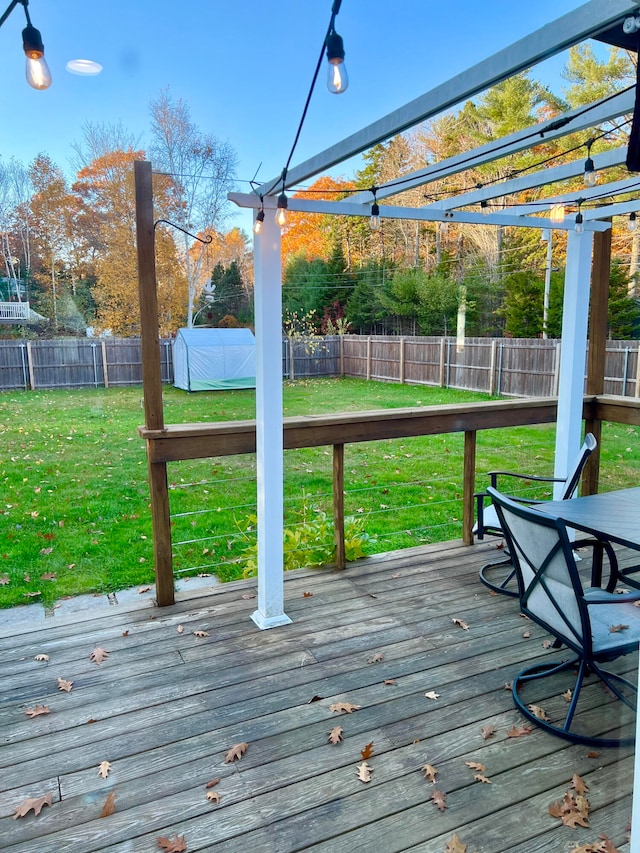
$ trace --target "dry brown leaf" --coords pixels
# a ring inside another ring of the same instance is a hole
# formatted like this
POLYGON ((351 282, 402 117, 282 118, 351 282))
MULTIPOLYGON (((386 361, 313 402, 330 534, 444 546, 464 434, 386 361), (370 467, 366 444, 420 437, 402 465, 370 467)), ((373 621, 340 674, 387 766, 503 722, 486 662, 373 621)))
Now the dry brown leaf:
POLYGON ((221 797, 217 791, 211 790, 207 792, 206 797, 208 801, 218 804, 220 803, 221 797))
POLYGON ((551 648, 553 644, 551 640, 548 639, 543 641, 542 646, 545 650, 551 648))
POLYGON ((35 658, 36 661, 43 661, 48 662, 50 658, 48 654, 41 653, 36 655, 35 658))
POLYGON ((361 709, 361 706, 359 705, 346 702, 340 702, 332 704, 328 707, 330 711, 342 714, 343 713, 351 713, 361 709))
POLYGON ((467 845, 461 842, 458 836, 454 833, 451 840, 447 844, 444 853, 466 853, 467 849, 467 845))
POLYGON ((456 625, 464 630, 469 630, 469 626, 466 622, 459 618, 454 617, 452 620, 453 624, 456 625))
POLYGON ((384 657, 385 656, 381 653, 376 653, 366 661, 370 664, 378 663, 383 661, 384 657))
POLYGON ((586 757, 589 758, 593 759, 598 758, 600 757, 600 753, 597 751, 591 751, 587 753, 586 757))
POLYGON ((112 815, 115 811, 115 803, 116 795, 114 791, 111 791, 107 796, 100 815, 100 819, 112 815))
POLYGON ((545 709, 538 705, 534 704, 529 704, 527 707, 532 714, 538 719, 549 722, 550 720, 545 710, 545 709))
POLYGON ((362 759, 366 761, 369 757, 370 758, 374 751, 374 742, 372 741, 365 745, 365 746, 361 751, 361 755, 362 759))
POLYGON ((303 592, 303 597, 307 598, 313 596, 313 593, 311 592, 303 592))
POLYGON ((10 579, 8 575, 6 574, 2 574, 4 575, 0 575, 0 585, 7 585, 10 583, 10 579))
POLYGON ((42 574, 40 578, 42 580, 56 580, 56 573, 54 572, 47 572, 43 574, 42 574))
POLYGON ((31 718, 42 715, 50 714, 50 707, 43 705, 35 705, 34 708, 25 710, 25 714, 31 718))
POLYGON ((397 682, 396 683, 396 679, 392 678, 388 678, 390 679, 385 679, 383 682, 384 685, 389 686, 395 686, 397 682))
POLYGON ((193 631, 193 636, 200 638, 208 637, 209 635, 210 634, 206 631, 202 630, 197 630, 193 631))
POLYGON ((360 780, 365 783, 371 781, 371 779, 373 770, 366 761, 357 767, 357 775, 360 780))
POLYGON ((318 701, 322 701, 324 697, 321 696, 317 694, 314 694, 310 700, 308 700, 307 704, 311 704, 318 701))
POLYGON ((181 634, 184 632, 184 626, 180 624, 177 627, 177 631, 180 635, 181 634))
POLYGON ((424 694, 426 698, 433 699, 431 700, 436 700, 440 698, 440 694, 439 694, 435 691, 429 691, 424 694))
POLYGON ((428 763, 421 768, 423 772, 424 776, 429 782, 434 783, 436 779, 436 776, 439 771, 436 767, 428 763))
POLYGON ((35 815, 39 815, 44 805, 52 806, 52 793, 48 794, 40 797, 25 799, 17 808, 13 816, 14 819, 26 816, 29 811, 33 810, 35 815))
POLYGON ((103 779, 107 778, 111 769, 111 763, 105 760, 100 763, 98 771, 98 775, 102 777, 103 779))
POLYGON ((578 828, 576 826, 589 827, 588 815, 590 806, 588 801, 584 796, 580 795, 574 796, 570 791, 566 791, 562 801, 557 801, 548 807, 549 814, 561 820, 563 825, 573 828, 578 828))
POLYGON ((507 737, 516 738, 531 734, 532 730, 528 725, 522 725, 518 726, 514 725, 507 731, 507 737))
POLYGON ((447 807, 446 802, 446 794, 441 791, 436 789, 433 793, 431 798, 437 807, 440 811, 444 811, 447 807))
POLYGON ((494 735, 496 731, 495 727, 491 724, 481 727, 481 737, 486 740, 490 738, 494 735))
POLYGON ((568 703, 570 703, 573 697, 573 693, 571 689, 567 689, 566 691, 562 693, 562 698, 568 703))
POLYGON ((215 779, 211 780, 207 783, 205 787, 208 789, 215 787, 221 781, 221 777, 216 777, 215 779))
POLYGON ((58 689, 65 692, 71 692, 73 685, 73 681, 68 680, 58 677, 57 682, 58 689))
POLYGON ((232 763, 236 760, 240 759, 248 749, 248 743, 242 742, 232 746, 226 754, 225 759, 225 763, 232 763))
POLYGON ((250 600, 256 598, 255 594, 251 593, 245 593, 240 597, 244 600, 250 600))
POLYGON ((167 853, 184 853, 187 849, 184 836, 180 837, 176 835, 172 840, 167 837, 157 837, 158 846, 167 853))
POLYGON ((334 745, 336 745, 344 739, 342 738, 343 728, 340 726, 335 726, 331 731, 328 736, 328 741, 334 745))
POLYGON ((486 772, 486 766, 479 762, 465 761, 465 765, 471 769, 480 773, 486 772))
POLYGON ((481 773, 476 773, 474 776, 474 780, 483 783, 487 784, 491 784, 491 780, 483 774, 481 773))
POLYGON ((531 636, 531 632, 529 631, 525 631, 522 635, 523 638, 530 638, 531 636))
POLYGON ((609 631, 611 633, 615 633, 620 632, 629 628, 629 626, 624 624, 618 624, 620 625, 616 625, 610 626, 609 631))
POLYGON ((579 796, 583 796, 589 790, 588 786, 584 781, 578 774, 574 773, 572 777, 571 783, 571 787, 576 791, 579 796))
POLYGON ((138 594, 143 594, 150 591, 151 590, 151 586, 143 586, 138 589, 138 594))
POLYGON ((98 665, 102 663, 109 656, 109 652, 104 649, 100 647, 96 647, 90 654, 90 660, 98 665))

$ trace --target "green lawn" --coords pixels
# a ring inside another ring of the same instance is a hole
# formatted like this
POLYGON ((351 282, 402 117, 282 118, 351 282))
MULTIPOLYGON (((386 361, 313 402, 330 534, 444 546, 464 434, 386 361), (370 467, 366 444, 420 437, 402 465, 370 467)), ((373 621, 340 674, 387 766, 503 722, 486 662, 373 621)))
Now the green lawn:
MULTIPOLYGON (((0 514, 0 607, 28 602, 30 597, 49 605, 62 596, 88 592, 106 592, 153 581, 153 559, 146 458, 137 428, 143 421, 141 388, 0 393, 0 429, 3 452, 0 470, 3 492, 0 514)), ((456 434, 346 446, 345 509, 372 538, 366 543, 367 554, 460 536, 463 436, 456 434)), ((255 511, 255 457, 244 456, 170 463, 169 474, 176 573, 216 573, 222 580, 240 577, 245 566, 237 561, 247 544, 242 535, 255 511)), ((284 384, 285 416, 450 403, 486 399, 485 395, 432 388, 340 379, 318 379, 284 384)), ((315 448, 285 453, 285 524, 293 533, 300 532, 303 521, 316 521, 331 510, 331 448, 315 448)), ((554 435, 553 427, 533 427, 478 433, 478 486, 484 486, 486 470, 505 467, 536 473, 551 473, 554 435)), ((254 417, 254 391, 186 393, 167 386, 164 391, 166 423, 245 419, 254 417)), ((611 424, 604 429, 602 471, 604 489, 636 484, 639 478, 640 458, 637 430, 611 424)))

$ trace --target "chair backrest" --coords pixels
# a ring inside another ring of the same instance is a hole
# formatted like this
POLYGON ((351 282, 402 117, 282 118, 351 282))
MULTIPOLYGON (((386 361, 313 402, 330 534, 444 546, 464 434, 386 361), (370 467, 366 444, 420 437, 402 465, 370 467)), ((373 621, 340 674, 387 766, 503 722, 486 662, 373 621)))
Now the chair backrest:
POLYGON ((592 433, 587 433, 578 455, 575 460, 572 467, 568 472, 561 498, 562 500, 569 499, 574 496, 584 467, 589 457, 597 447, 597 441, 592 433))
POLYGON ((490 486, 488 490, 498 514, 517 575, 522 612, 574 649, 583 650, 590 641, 591 634, 587 609, 582 597, 583 591, 564 521, 513 501, 490 486))

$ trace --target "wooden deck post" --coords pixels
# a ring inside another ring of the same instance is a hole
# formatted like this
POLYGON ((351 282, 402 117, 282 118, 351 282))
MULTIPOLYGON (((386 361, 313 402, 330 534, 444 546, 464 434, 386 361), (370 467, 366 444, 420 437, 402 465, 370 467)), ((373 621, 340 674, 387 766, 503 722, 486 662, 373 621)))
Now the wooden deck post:
POLYGON ((476 430, 471 431, 465 431, 463 475, 463 515, 462 524, 463 540, 466 545, 472 545, 474 540, 473 534, 474 512, 475 473, 476 465, 476 430))
POLYGON ((344 444, 333 444, 333 508, 334 530, 335 562, 338 569, 346 568, 345 543, 344 516, 344 444))
POLYGON ((405 340, 404 336, 400 338, 399 366, 399 383, 402 384, 405 382, 405 340))
MULTIPOLYGON (((611 255, 611 230, 595 233, 594 244, 589 324, 589 345, 587 365, 587 377, 586 390, 587 394, 599 395, 604 393, 607 326, 611 255)), ((598 448, 589 458, 582 476, 581 494, 586 495, 598 493, 599 479, 600 447, 602 431, 602 420, 586 420, 585 431, 593 433, 598 443, 598 448)))
MULTIPOLYGON (((155 261, 152 174, 151 162, 146 161, 135 161, 134 168, 136 207, 136 227, 141 328, 142 368, 145 420, 146 429, 164 430, 159 338, 155 261)), ((175 599, 174 594, 170 517, 166 463, 148 461, 150 489, 157 602, 159 606, 172 605, 175 599)))

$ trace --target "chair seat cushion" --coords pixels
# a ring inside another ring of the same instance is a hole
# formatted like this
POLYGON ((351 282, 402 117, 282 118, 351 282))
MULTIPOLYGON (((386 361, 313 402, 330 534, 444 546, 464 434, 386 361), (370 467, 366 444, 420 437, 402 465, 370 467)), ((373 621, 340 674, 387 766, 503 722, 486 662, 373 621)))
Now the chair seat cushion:
MULTIPOLYGON (((615 650, 621 650, 626 646, 637 647, 640 640, 640 611, 632 603, 614 603, 610 604, 595 604, 589 605, 589 611, 592 629, 593 654, 597 656, 615 650)), ((602 590, 597 591, 601 596, 602 590)))

